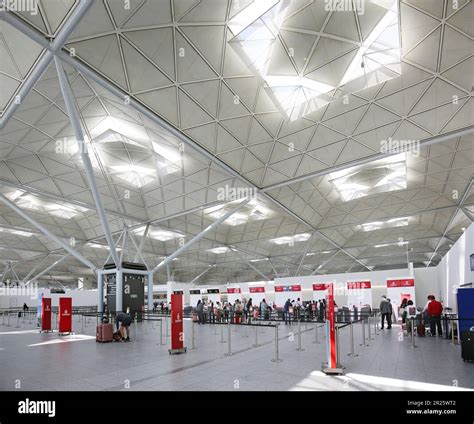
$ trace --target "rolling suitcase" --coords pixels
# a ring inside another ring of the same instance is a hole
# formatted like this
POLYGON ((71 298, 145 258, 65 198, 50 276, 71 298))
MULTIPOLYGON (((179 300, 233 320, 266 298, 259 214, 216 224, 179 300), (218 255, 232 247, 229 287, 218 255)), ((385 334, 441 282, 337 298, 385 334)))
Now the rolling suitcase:
POLYGON ((466 361, 474 361, 474 330, 473 332, 471 328, 471 331, 463 331, 461 334, 461 355, 463 360, 466 361))
POLYGON ((425 327, 423 323, 419 324, 418 324, 416 328, 417 331, 417 335, 420 337, 424 337, 425 335, 425 327))
POLYGON ((96 342, 106 343, 107 342, 112 342, 113 340, 113 325, 111 324, 100 324, 97 326, 96 333, 96 342))

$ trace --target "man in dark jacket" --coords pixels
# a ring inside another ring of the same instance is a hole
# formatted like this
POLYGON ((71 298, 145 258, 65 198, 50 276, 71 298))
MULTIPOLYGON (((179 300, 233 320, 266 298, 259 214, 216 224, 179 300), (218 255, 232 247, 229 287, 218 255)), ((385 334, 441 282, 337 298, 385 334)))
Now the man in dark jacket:
POLYGON ((285 325, 291 324, 291 317, 290 312, 291 302, 288 298, 284 305, 283 311, 284 313, 284 317, 285 325))
POLYGON ((382 331, 384 328, 384 324, 385 318, 387 321, 387 329, 391 329, 391 324, 392 324, 391 320, 392 310, 391 304, 384 294, 380 303, 379 310, 380 308, 381 318, 381 327, 382 331))

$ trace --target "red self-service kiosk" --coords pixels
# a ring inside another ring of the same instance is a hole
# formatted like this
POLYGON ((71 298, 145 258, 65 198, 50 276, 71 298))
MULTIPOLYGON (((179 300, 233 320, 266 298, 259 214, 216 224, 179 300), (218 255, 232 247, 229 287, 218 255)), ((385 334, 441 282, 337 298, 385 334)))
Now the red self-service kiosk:
POLYGON ((72 333, 72 298, 68 297, 59 298, 59 333, 60 335, 64 334, 68 334, 72 333))
POLYGON ((50 332, 52 331, 51 326, 51 298, 48 298, 42 297, 41 308, 41 332, 50 332))
POLYGON ((169 349, 169 353, 172 354, 183 353, 187 351, 187 349, 184 345, 183 320, 183 294, 171 294, 171 349, 169 349))

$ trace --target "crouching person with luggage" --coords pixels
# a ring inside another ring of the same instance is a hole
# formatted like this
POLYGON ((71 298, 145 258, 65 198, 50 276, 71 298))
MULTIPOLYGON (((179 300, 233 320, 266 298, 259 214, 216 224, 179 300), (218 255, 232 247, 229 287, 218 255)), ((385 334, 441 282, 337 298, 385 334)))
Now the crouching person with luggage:
POLYGON ((130 315, 126 313, 122 312, 118 312, 116 316, 116 324, 117 330, 119 330, 121 334, 122 338, 122 341, 130 341, 129 333, 129 328, 132 320, 130 315))

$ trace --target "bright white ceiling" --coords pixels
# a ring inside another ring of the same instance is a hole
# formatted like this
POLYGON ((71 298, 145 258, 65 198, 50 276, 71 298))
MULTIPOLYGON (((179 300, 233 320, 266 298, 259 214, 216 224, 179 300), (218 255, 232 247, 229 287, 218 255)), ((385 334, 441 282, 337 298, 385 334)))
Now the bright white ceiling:
MULTIPOLYGON (((188 249, 173 265, 175 280, 190 281, 210 264, 217 264, 197 282, 252 281, 263 278, 242 259, 270 259, 251 263, 265 276, 319 273, 406 266, 406 245, 397 245, 400 238, 408 242, 410 259, 418 266, 437 263, 473 219, 474 189, 469 184, 473 176, 474 146, 472 134, 423 147, 423 140, 474 125, 472 91, 474 2, 459 0, 455 10, 451 0, 414 0, 400 1, 401 76, 337 99, 292 121, 266 88, 267 83, 232 46, 229 22, 237 12, 235 0, 132 0, 130 10, 124 9, 122 2, 96 0, 65 45, 79 60, 137 100, 209 153, 207 157, 180 143, 179 139, 68 65, 66 69, 89 142, 97 181, 112 229, 117 238, 124 224, 133 225, 153 221, 154 231, 173 231, 189 239, 215 220, 208 209, 222 206, 217 194, 221 187, 257 187, 263 190, 257 201, 268 213, 264 219, 230 221, 188 249), (357 160, 379 155, 381 140, 421 140, 420 155, 406 154, 405 183, 388 192, 389 180, 375 187, 388 172, 376 162, 337 174, 336 166, 358 164, 357 160), (369 187, 343 196, 334 179, 351 172, 343 182, 369 187), (269 240, 309 233, 308 240, 277 245, 269 240), (239 251, 240 257, 231 249, 217 255, 208 250, 230 245, 239 251), (407 218, 407 226, 385 223, 393 218, 407 218), (110 143, 94 142, 99 130, 110 143), (217 162, 225 163, 235 174, 230 176, 217 162), (376 230, 368 231, 366 224, 382 222, 376 230), (456 207, 464 194, 464 209, 456 207)), ((105 241, 83 167, 75 151, 57 152, 57 140, 74 140, 54 66, 49 67, 0 132, 0 192, 7 195, 21 189, 28 196, 20 206, 59 236, 75 240, 82 253, 100 267, 107 256, 107 250, 87 247, 87 240, 105 241), (72 216, 31 207, 33 197, 40 204, 63 205, 54 210, 80 210, 72 216)), ((271 75, 298 76, 334 86, 384 14, 384 9, 367 1, 365 13, 327 12, 323 0, 292 0, 281 23, 271 61, 271 75)), ((20 278, 47 256, 43 268, 65 253, 7 207, 1 205, 0 261, 13 260, 20 278), (20 235, 21 230, 35 233, 31 237, 20 235)), ((43 49, 5 22, 0 21, 0 111, 11 107, 17 93, 41 55, 43 49)), ((58 0, 56 8, 41 0, 39 15, 16 14, 41 34, 53 40, 79 2, 58 0)), ((162 240, 149 234, 143 247, 148 265, 155 265, 179 247, 180 236, 162 240)), ((66 259, 51 272, 58 277, 92 275, 73 259, 66 259)), ((155 280, 164 281, 167 273, 161 271, 155 280)), ((130 259, 136 255, 130 244, 130 259)))

